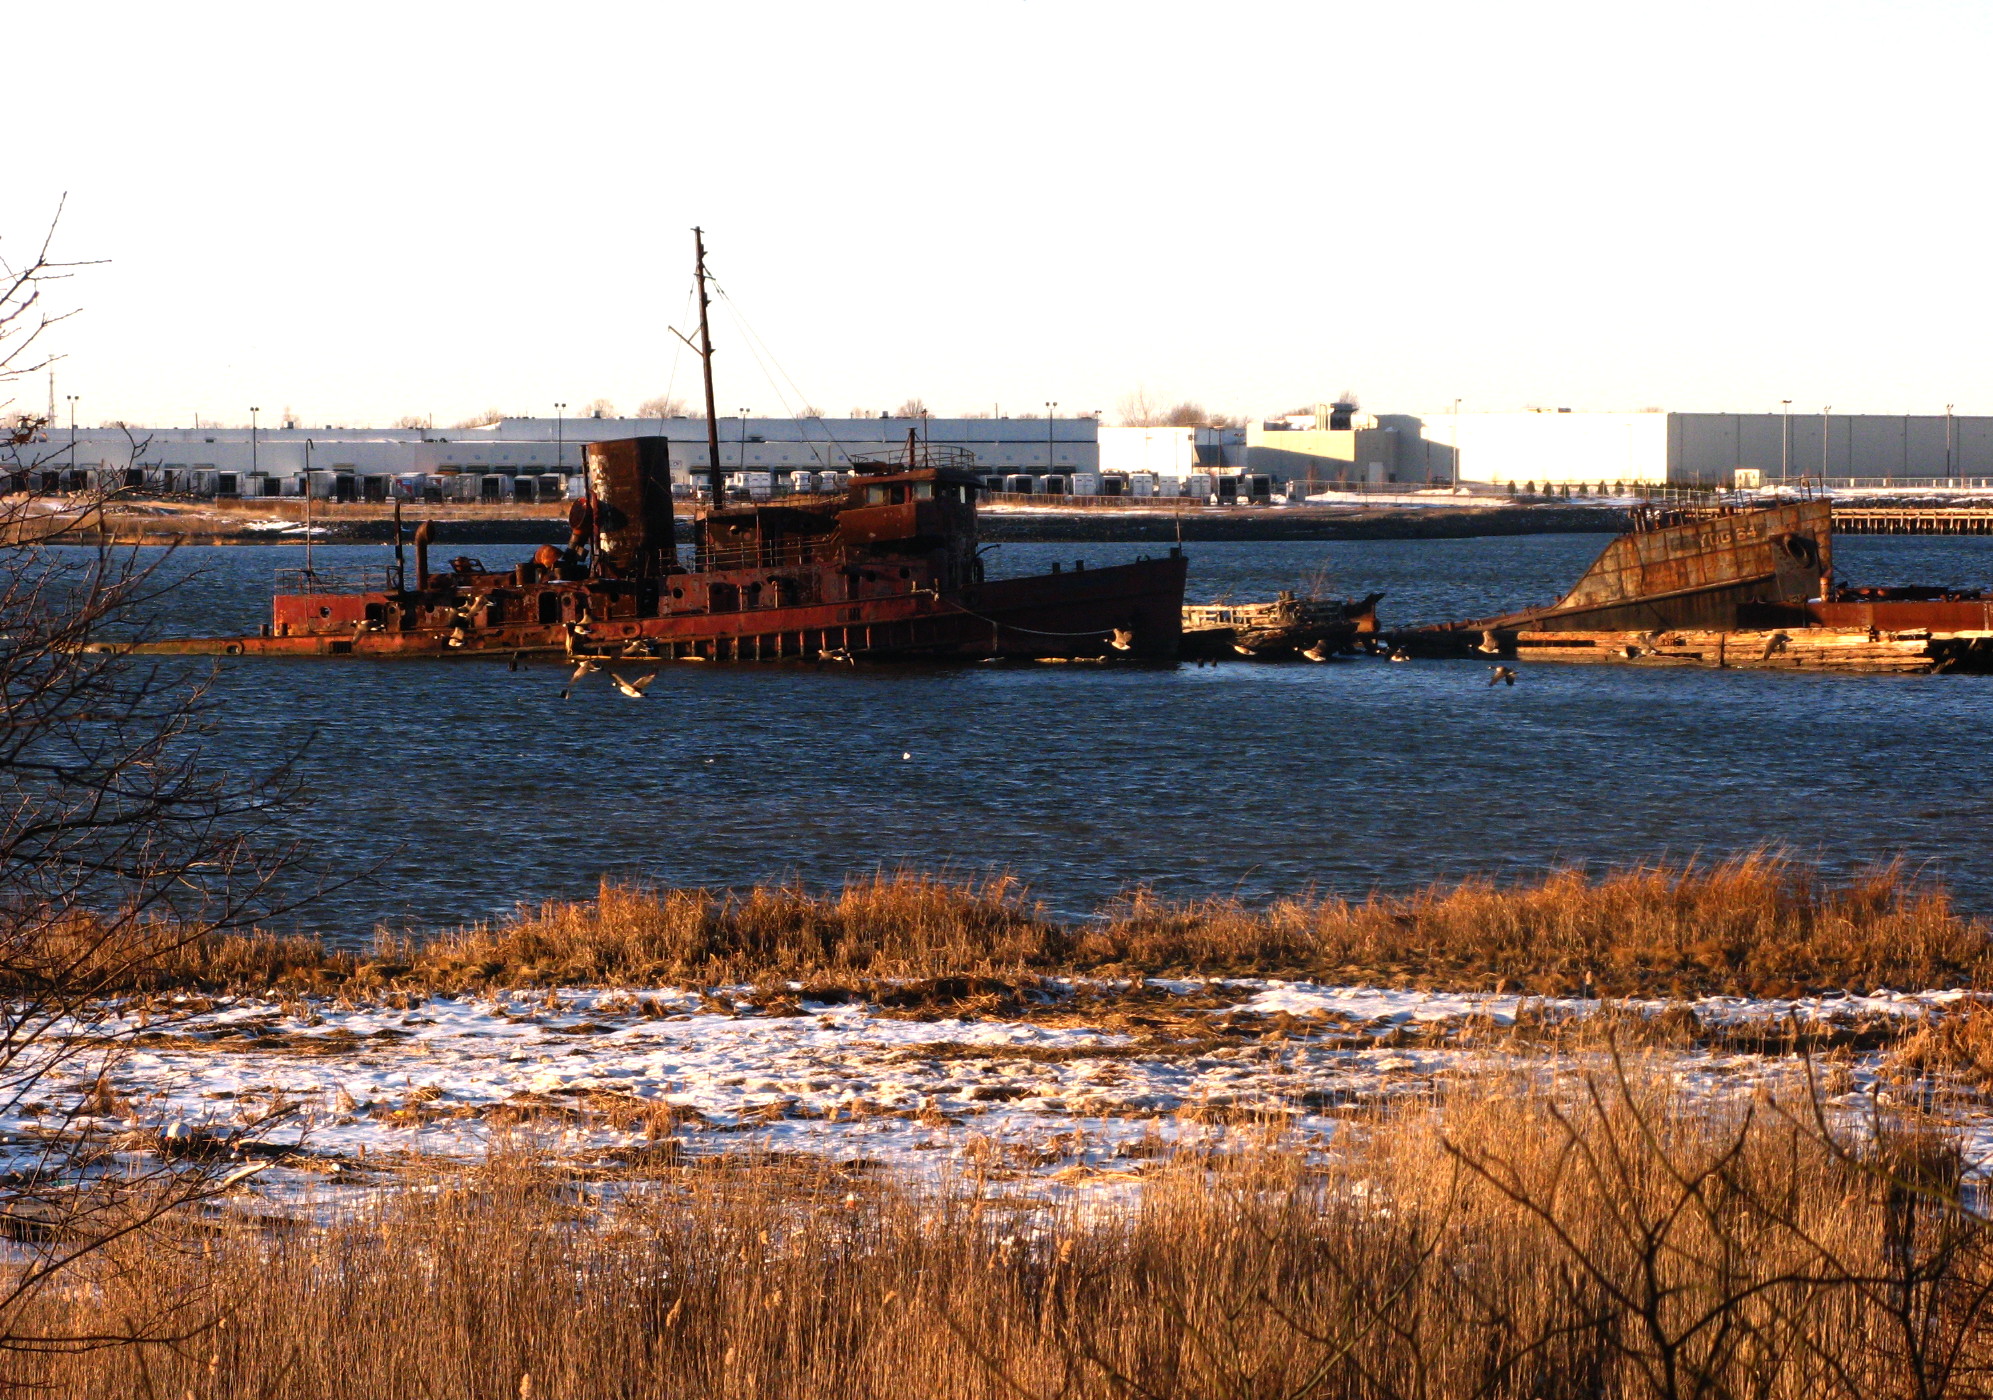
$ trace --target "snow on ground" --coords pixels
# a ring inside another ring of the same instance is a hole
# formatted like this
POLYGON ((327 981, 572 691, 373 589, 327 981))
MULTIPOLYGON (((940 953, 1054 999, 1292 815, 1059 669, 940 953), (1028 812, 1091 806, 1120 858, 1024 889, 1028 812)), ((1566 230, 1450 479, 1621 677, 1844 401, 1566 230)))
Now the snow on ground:
MULTIPOLYGON (((127 1021, 128 1051, 113 1061, 96 1126, 105 1132, 227 1133, 264 1119, 263 1143, 295 1150, 257 1184, 280 1197, 402 1166, 474 1161, 502 1141, 606 1170, 656 1159, 660 1141, 674 1154, 791 1153, 933 1180, 970 1173, 1036 1182, 1126 1182, 1171 1147, 1210 1144, 1283 1123, 1291 1141, 1326 1147, 1349 1105, 1429 1092, 1445 1079, 1489 1073, 1492 1056, 1448 1032, 1591 1013, 1600 1003, 1238 980, 1221 983, 1152 981, 1121 999, 1055 1001, 1012 1014, 969 1017, 889 1010, 869 1003, 752 1005, 704 992, 569 991, 427 998, 402 1009, 312 1000, 203 1002, 148 1025, 127 1021)), ((1960 1003, 1965 993, 1876 994, 1778 1001, 1714 998, 1686 1004, 1706 1028, 1799 1022, 1851 1026, 1926 1016, 1960 1003)), ((77 1061, 45 1085, 41 1101, 0 1120, 0 1144, 27 1153, 92 1093, 95 1070, 77 1061)), ((1682 1082, 1718 1087, 1797 1073, 1796 1060, 1709 1048, 1680 1053, 1682 1082)), ((1857 1056, 1844 1089, 1873 1088, 1879 1054, 1857 1056)), ((1667 1003, 1621 1003, 1654 1013, 1667 1003)))

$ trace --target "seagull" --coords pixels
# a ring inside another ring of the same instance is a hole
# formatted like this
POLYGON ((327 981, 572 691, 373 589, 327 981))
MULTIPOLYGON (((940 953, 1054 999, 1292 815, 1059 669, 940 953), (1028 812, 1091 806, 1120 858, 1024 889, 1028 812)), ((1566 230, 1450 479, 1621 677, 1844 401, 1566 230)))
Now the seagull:
POLYGON ((1306 659, 1312 662, 1324 662, 1332 658, 1324 640, 1318 640, 1300 654, 1306 659))
POLYGON ((907 761, 911 759, 911 755, 910 751, 903 751, 902 756, 903 761, 907 761))
POLYGON ((1475 650, 1483 654, 1492 655, 1500 655, 1500 645, 1495 629, 1483 629, 1481 642, 1476 646, 1475 650))
POLYGON ((583 678, 595 672, 598 668, 594 661, 583 658, 576 667, 567 683, 561 691, 561 698, 565 700, 570 698, 573 687, 583 678))
POLYGON ((1491 687, 1498 684, 1505 684, 1512 687, 1516 682, 1516 672, 1510 667, 1503 665, 1497 665, 1489 668, 1492 674, 1488 683, 1491 687))
POLYGON ((1134 635, 1131 629, 1112 628, 1109 644, 1113 649, 1124 652, 1132 650, 1134 635))
POLYGON ((855 664, 853 656, 847 648, 841 647, 835 649, 819 650, 818 659, 822 661, 855 664))
POLYGON ((611 679, 619 691, 628 698, 637 699, 644 699, 645 691, 656 678, 656 673, 647 674, 633 681, 625 681, 622 677, 611 673, 611 679))
POLYGON ((1392 662, 1405 662, 1411 660, 1410 654, 1403 646, 1396 646, 1391 651, 1388 658, 1392 662))
POLYGON ((1255 654, 1251 648, 1243 644, 1234 642, 1233 647, 1234 651, 1243 656, 1251 657, 1255 654))

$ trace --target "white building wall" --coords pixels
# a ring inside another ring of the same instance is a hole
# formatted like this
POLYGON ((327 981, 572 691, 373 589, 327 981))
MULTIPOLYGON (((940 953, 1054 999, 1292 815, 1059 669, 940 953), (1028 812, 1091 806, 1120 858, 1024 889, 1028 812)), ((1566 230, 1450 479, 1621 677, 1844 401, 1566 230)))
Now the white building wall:
POLYGON ((1185 475, 1198 465, 1196 445, 1197 429, 1193 427, 1103 427, 1098 430, 1099 472, 1125 473, 1148 472, 1165 475, 1185 475))
POLYGON ((1426 435, 1458 448, 1460 481, 1497 484, 1664 483, 1668 478, 1669 415, 1662 413, 1518 413, 1434 415, 1426 420, 1426 435))
MULTIPOLYGON (((261 428, 253 446, 249 428, 152 428, 76 430, 54 429, 37 442, 0 450, 0 469, 122 468, 133 461, 151 471, 211 469, 234 472, 292 477, 310 468, 369 474, 460 471, 579 474, 586 441, 658 435, 670 439, 674 469, 705 469, 708 452, 703 419, 512 419, 480 429, 261 428)), ((721 419, 718 424, 722 470, 849 471, 852 457, 890 455, 903 449, 910 430, 930 444, 968 448, 980 473, 1092 472, 1099 470, 1095 419, 721 419)))

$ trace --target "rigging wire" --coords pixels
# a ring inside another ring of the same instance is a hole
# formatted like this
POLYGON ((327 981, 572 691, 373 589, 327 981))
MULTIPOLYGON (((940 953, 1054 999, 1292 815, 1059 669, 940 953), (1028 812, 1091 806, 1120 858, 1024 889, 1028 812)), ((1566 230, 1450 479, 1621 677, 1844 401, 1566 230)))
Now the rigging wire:
MULTIPOLYGON (((749 322, 737 303, 717 280, 709 276, 709 280, 743 332, 744 340, 763 369, 764 374, 768 374, 770 364, 807 408, 811 401, 749 322)), ((830 430, 819 414, 813 412, 797 420, 815 424, 821 431, 824 443, 844 458, 848 467, 856 466, 849 452, 830 430)), ((771 374, 769 382, 786 409, 790 406, 771 374)), ((810 444, 814 458, 816 445, 810 444)), ((828 460, 818 458, 828 467, 828 460)))
MULTIPOLYGON (((673 354, 668 374, 664 405, 668 409, 673 398, 676 380, 685 346, 675 333, 673 339, 673 354)), ((693 307, 696 288, 688 288, 685 306, 679 319, 688 319, 693 307)))
MULTIPOLYGON (((762 353, 757 347, 756 340, 740 315, 736 306, 723 297, 728 312, 734 319, 735 327, 742 332, 742 342, 756 362, 786 414, 792 418, 801 421, 776 379, 762 353)), ((820 469, 827 468, 829 464, 817 450, 816 444, 805 437, 804 444, 811 452, 820 469)))

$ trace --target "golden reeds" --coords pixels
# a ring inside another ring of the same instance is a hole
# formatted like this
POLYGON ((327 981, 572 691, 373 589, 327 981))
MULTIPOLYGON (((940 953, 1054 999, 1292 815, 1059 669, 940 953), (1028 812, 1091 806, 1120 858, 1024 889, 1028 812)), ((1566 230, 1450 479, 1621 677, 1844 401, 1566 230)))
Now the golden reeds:
POLYGON ((545 903, 510 920, 415 940, 384 936, 366 956, 329 949, 310 939, 255 935, 210 937, 178 952, 150 974, 151 985, 234 989, 366 987, 451 990, 498 985, 707 985, 789 979, 826 985, 885 979, 1027 978, 1051 973, 1273 975, 1437 989, 1613 996, 1773 995, 1983 985, 1993 960, 1986 923, 1955 912, 1943 891, 1892 866, 1842 884, 1781 856, 1756 854, 1713 864, 1650 865, 1595 875, 1563 869, 1533 882, 1502 884, 1479 878, 1360 900, 1301 895, 1256 907, 1234 900, 1168 901, 1141 890, 1115 901, 1094 920, 1056 920, 1012 878, 948 878, 908 871, 858 878, 823 893, 792 884, 723 891, 603 883, 594 900, 545 903))
POLYGON ((1138 1200, 1106 1208, 902 1192, 830 1167, 805 1177, 686 1168, 653 1192, 596 1200, 575 1180, 500 1162, 438 1194, 405 1194, 333 1228, 164 1235, 122 1246, 12 1320, 15 1348, 80 1330, 108 1336, 149 1327, 157 1341, 41 1357, 1 1352, 9 1379, 60 1396, 462 1396, 1109 1397, 1850 1397, 1983 1395, 1993 1375, 1984 1311, 1993 1283, 1986 1228, 1970 1210, 1955 1146, 1943 1126, 1886 1116, 1857 1131, 1804 1092, 1725 1101, 1685 1097, 1660 1066, 1605 1055, 1406 1113, 1353 1120, 1328 1161, 1259 1145, 1160 1165, 1138 1200))

